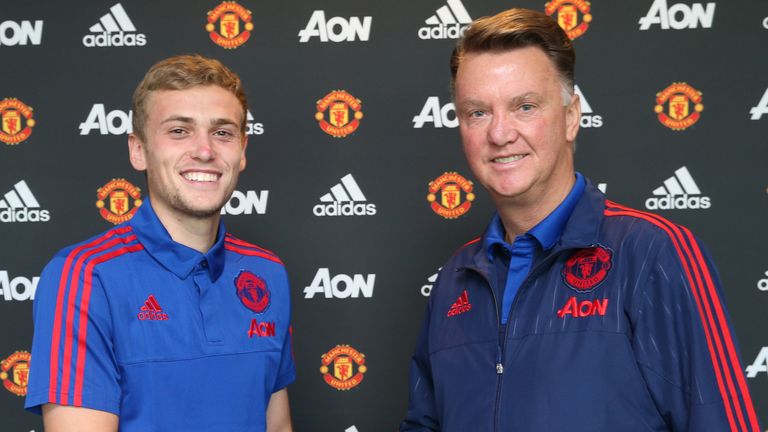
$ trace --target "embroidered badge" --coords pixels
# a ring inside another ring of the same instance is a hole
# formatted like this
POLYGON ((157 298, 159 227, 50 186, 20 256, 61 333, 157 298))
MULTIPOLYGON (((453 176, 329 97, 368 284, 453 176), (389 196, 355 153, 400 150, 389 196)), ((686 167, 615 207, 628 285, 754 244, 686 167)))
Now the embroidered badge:
POLYGON ((267 286, 266 281, 253 273, 242 269, 234 281, 237 295, 244 306, 256 313, 262 313, 269 307, 271 294, 267 286))
POLYGON ((593 290, 607 277, 608 273, 612 266, 612 250, 601 246, 595 246, 589 248, 578 250, 566 261, 562 273, 564 280, 569 287, 581 293, 589 292, 593 290))

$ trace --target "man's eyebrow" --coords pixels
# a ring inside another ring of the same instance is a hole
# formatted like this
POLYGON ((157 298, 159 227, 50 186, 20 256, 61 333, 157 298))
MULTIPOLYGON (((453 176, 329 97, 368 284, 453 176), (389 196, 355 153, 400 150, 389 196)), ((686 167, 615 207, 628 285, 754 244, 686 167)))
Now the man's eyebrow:
POLYGON ((210 122, 212 126, 217 126, 230 125, 239 126, 239 124, 233 120, 226 118, 218 118, 216 119, 212 119, 211 122, 210 122))
POLYGON ((178 121, 181 122, 185 123, 194 124, 195 123, 194 119, 190 117, 180 116, 171 116, 162 121, 161 124, 178 121))

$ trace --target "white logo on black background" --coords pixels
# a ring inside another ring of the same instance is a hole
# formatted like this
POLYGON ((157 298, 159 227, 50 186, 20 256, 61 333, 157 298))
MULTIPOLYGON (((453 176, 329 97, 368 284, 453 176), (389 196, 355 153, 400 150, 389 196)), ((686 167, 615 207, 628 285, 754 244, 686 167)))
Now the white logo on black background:
POLYGON ((762 97, 756 106, 751 108, 750 111, 751 116, 750 119, 753 120, 759 120, 763 115, 768 114, 768 87, 762 97))
POLYGON ((221 214, 236 215, 241 215, 243 214, 250 215, 255 212, 257 214, 265 214, 266 212, 269 191, 263 190, 258 193, 252 190, 247 191, 244 193, 235 189, 230 199, 221 209, 221 214))
POLYGON ((433 287, 438 277, 438 275, 442 267, 440 267, 436 273, 427 278, 428 283, 422 286, 420 291, 422 295, 426 297, 430 296, 433 287))
POLYGON ((24 180, 21 180, 14 185, 13 189, 7 192, 0 201, 0 222, 46 222, 50 220, 50 215, 48 210, 40 209, 40 205, 24 180))
POLYGON ((355 216, 376 215, 376 208, 375 204, 367 203, 367 199, 351 174, 348 174, 341 178, 341 183, 337 184, 330 189, 330 192, 320 197, 321 204, 314 205, 313 212, 316 216, 355 216))
POLYGON ((445 105, 441 105, 439 97, 435 96, 430 96, 426 101, 419 115, 413 117, 414 128, 422 128, 426 123, 430 123, 436 128, 453 128, 458 127, 459 123, 455 110, 455 106, 453 102, 446 103, 445 105))
POLYGON ((30 279, 20 276, 11 279, 7 271, 3 270, 0 273, 0 297, 6 301, 19 301, 34 300, 35 293, 40 278, 36 276, 30 279))
POLYGON ((646 16, 639 20, 640 30, 648 30, 654 24, 659 24, 662 29, 694 29, 699 27, 699 25, 703 28, 711 28, 713 22, 716 4, 712 2, 706 4, 706 8, 702 3, 695 3, 690 6, 684 3, 676 3, 668 7, 667 0, 654 0, 646 16))
POLYGON ((457 39, 462 36, 465 29, 472 21, 466 9, 460 0, 447 0, 447 5, 441 7, 437 9, 435 14, 425 20, 427 26, 419 28, 418 35, 420 39, 457 39))
POLYGON ((141 33, 137 33, 133 23, 120 3, 118 3, 111 7, 109 12, 101 17, 98 22, 89 28, 90 34, 83 37, 83 44, 87 47, 112 47, 135 46, 142 46, 146 45, 146 35, 141 33))
POLYGON ((40 45, 43 31, 43 20, 32 21, 26 20, 18 22, 9 20, 0 23, 0 46, 14 46, 19 45, 24 46, 28 44, 35 45, 40 45))
POLYGON ((311 37, 318 37, 321 42, 341 42, 345 41, 350 42, 357 40, 364 41, 369 41, 372 20, 372 16, 358 17, 351 17, 348 19, 341 17, 333 17, 326 20, 324 11, 316 9, 313 13, 306 27, 298 33, 300 43, 307 43, 311 37))
POLYGON ((98 130, 101 135, 120 135, 127 134, 132 132, 132 111, 128 111, 114 110, 107 113, 104 104, 96 103, 92 108, 88 115, 87 119, 79 125, 80 135, 88 135, 94 130, 98 130))
POLYGON ((710 197, 700 196, 701 192, 685 165, 675 171, 675 175, 665 180, 663 185, 657 188, 652 192, 655 196, 646 200, 646 208, 653 210, 660 209, 666 210, 675 209, 707 209, 711 207, 710 197))
POLYGON ((579 96, 581 112, 580 126, 584 128, 598 128, 603 126, 603 120, 601 115, 594 115, 591 107, 578 85, 574 85, 574 92, 579 96))
POLYGON ((372 298, 376 275, 372 274, 365 275, 361 274, 355 274, 351 276, 344 274, 339 274, 332 277, 328 268, 320 268, 309 286, 304 288, 305 298, 312 298, 317 294, 323 294, 325 298, 357 298, 361 297, 368 298, 372 298))
POLYGON ((768 347, 762 347, 755 360, 751 365, 746 368, 747 376, 749 378, 755 378, 759 372, 764 372, 768 375, 768 347))
POLYGON ((766 270, 765 275, 767 278, 763 279, 760 279, 757 284, 757 288, 761 291, 768 291, 768 274, 768 270, 767 272, 766 270))

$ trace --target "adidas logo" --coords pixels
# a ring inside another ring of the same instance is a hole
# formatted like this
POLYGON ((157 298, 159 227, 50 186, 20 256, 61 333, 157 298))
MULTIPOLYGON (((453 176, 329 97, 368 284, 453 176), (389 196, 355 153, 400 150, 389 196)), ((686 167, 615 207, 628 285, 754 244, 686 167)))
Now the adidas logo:
POLYGON ((457 39, 461 37, 465 30, 472 20, 464 6, 460 0, 447 0, 447 5, 440 7, 434 15, 425 20, 426 26, 419 29, 418 34, 419 38, 424 40, 433 39, 457 39))
POLYGON ((46 222, 50 220, 50 215, 48 210, 39 209, 40 205, 34 196, 24 180, 15 184, 13 188, 0 199, 0 222, 46 222))
POLYGON ((136 33, 136 28, 119 2, 110 8, 110 12, 102 16, 98 22, 89 28, 90 34, 83 37, 83 44, 87 47, 103 47, 142 46, 146 45, 146 35, 141 33, 136 33))
POLYGON ((603 120, 601 115, 594 115, 591 107, 578 85, 574 85, 574 93, 579 96, 581 112, 580 127, 585 128, 598 128, 603 126, 603 120))
POLYGON ((655 196, 647 199, 645 204, 647 209, 653 210, 690 209, 707 209, 711 207, 711 202, 709 197, 701 196, 701 192, 685 165, 674 172, 676 174, 666 180, 663 185, 657 188, 652 192, 655 196))
POLYGON ((154 296, 155 295, 150 294, 145 303, 140 309, 138 316, 138 320, 169 320, 168 315, 164 313, 161 307, 154 296))
POLYGON ((341 182, 330 189, 330 192, 320 197, 321 204, 318 204, 313 207, 313 213, 317 216, 355 216, 376 215, 376 208, 375 204, 366 204, 367 199, 359 187, 351 174, 348 174, 341 178, 341 182))
POLYGON ((468 294, 465 289, 463 292, 450 308, 447 314, 448 317, 450 317, 470 311, 472 306, 469 302, 468 298, 468 294))

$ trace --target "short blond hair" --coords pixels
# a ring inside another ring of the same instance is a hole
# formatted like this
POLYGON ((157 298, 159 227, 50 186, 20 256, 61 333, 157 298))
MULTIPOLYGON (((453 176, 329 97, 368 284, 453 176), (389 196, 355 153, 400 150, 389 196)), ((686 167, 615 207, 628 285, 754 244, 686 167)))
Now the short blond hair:
POLYGON ((147 121, 147 101, 151 92, 161 90, 181 90, 196 86, 216 85, 232 93, 239 101, 243 110, 240 128, 244 134, 247 109, 247 99, 239 76, 223 65, 220 61, 195 54, 196 55, 181 55, 168 58, 157 63, 150 68, 134 92, 132 101, 133 117, 132 121, 133 132, 141 141, 145 141, 146 134, 144 129, 147 121))

